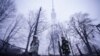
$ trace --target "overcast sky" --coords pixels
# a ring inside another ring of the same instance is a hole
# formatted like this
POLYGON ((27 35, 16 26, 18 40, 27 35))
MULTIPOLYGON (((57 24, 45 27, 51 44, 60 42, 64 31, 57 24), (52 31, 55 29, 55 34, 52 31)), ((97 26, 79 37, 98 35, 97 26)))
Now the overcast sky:
MULTIPOLYGON (((96 19, 94 20, 99 20, 95 23, 99 23, 100 21, 100 0, 54 0, 54 6, 56 13, 57 17, 56 17, 58 21, 63 22, 66 20, 69 20, 71 15, 75 13, 81 12, 85 13, 89 13, 91 18, 96 19)), ((16 0, 16 4, 18 12, 19 13, 26 15, 25 16, 26 18, 30 10, 31 11, 37 11, 38 8, 39 10, 40 5, 42 7, 46 14, 47 18, 51 19, 50 18, 51 14, 51 5, 52 7, 51 1, 53 0, 16 0)), ((47 48, 42 46, 43 47, 39 49, 43 50, 39 52, 41 53, 45 53, 46 49, 47 48)), ((46 41, 41 44, 47 44, 46 41)), ((42 39, 45 40, 45 38, 42 39)))
MULTIPOLYGON (((57 15, 57 19, 60 21, 69 20, 70 16, 73 14, 78 12, 89 13, 92 18, 99 19, 100 17, 100 10, 99 12, 100 8, 100 0, 54 0, 54 2, 55 10, 57 15)), ((43 8, 47 13, 45 13, 49 15, 47 17, 49 18, 51 14, 51 1, 53 0, 16 0, 17 8, 19 13, 21 13, 25 15, 27 15, 30 10, 36 11, 34 10, 37 10, 41 5, 43 8)))

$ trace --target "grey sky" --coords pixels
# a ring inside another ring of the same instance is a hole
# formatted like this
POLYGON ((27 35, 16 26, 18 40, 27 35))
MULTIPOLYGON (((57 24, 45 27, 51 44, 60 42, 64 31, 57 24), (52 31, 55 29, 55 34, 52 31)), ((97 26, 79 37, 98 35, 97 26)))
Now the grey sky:
MULTIPOLYGON (((71 15, 75 13, 81 12, 85 13, 89 13, 91 18, 98 20, 97 23, 100 23, 100 10, 99 12, 100 8, 100 0, 54 0, 55 11, 56 11, 57 16, 57 20, 61 22, 63 22, 67 20, 68 21, 69 20, 71 15)), ((48 19, 50 19, 51 13, 51 1, 53 0, 16 0, 16 4, 18 12, 19 13, 23 14, 27 17, 28 14, 30 10, 33 11, 31 10, 36 11, 41 5, 45 11, 46 14, 48 19)), ((46 45, 45 47, 43 46, 40 47, 43 47, 39 49, 43 51, 40 51, 40 53, 45 54, 46 49, 46 45)), ((43 39, 43 41, 46 41, 41 43, 44 45, 48 44, 45 37, 40 39, 43 39)))
MULTIPOLYGON (((54 3, 56 4, 54 4, 57 16, 57 19, 61 21, 68 20, 71 15, 75 13, 80 12, 82 11, 83 13, 87 12, 85 13, 89 13, 92 18, 100 18, 100 10, 99 12, 100 8, 100 1, 98 0, 54 0, 54 3)), ((34 10, 33 11, 37 9, 38 9, 41 5, 46 12, 47 12, 49 18, 51 14, 50 15, 51 11, 51 1, 53 0, 16 0, 18 11, 19 13, 23 13, 21 14, 27 15, 30 10, 34 10)))

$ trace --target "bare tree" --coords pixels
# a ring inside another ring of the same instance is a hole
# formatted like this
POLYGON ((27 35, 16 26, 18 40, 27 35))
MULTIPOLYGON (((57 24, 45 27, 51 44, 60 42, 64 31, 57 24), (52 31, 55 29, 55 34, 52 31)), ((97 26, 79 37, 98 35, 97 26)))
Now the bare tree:
POLYGON ((74 31, 75 34, 79 34, 77 35, 80 36, 80 37, 85 44, 87 48, 89 53, 92 54, 93 54, 92 51, 91 46, 89 42, 90 35, 93 35, 91 33, 93 32, 93 28, 91 27, 91 23, 92 21, 89 17, 88 19, 88 14, 84 13, 86 14, 78 13, 74 15, 74 17, 73 15, 71 20, 70 23, 71 23, 70 26, 71 26, 73 31, 74 31))
POLYGON ((15 11, 15 6, 14 1, 10 0, 0 0, 0 21, 1 23, 4 19, 12 17, 15 11))
MULTIPOLYGON (((4 27, 6 23, 6 27, 9 25, 10 22, 9 22, 9 19, 13 19, 11 17, 13 17, 14 18, 15 17, 15 4, 14 1, 11 0, 0 0, 0 29, 2 31, 2 29, 4 29, 4 27)), ((1 35, 0 37, 2 37, 1 35)), ((10 25, 11 26, 11 25, 10 25)), ((8 28, 9 28, 9 27, 8 28)), ((3 31, 4 32, 4 31, 3 31)), ((1 33, 2 33, 2 32, 1 33)))
MULTIPOLYGON (((46 20, 45 22, 46 19, 41 7, 40 8, 37 14, 31 13, 30 12, 28 24, 29 28, 29 32, 28 37, 27 44, 25 52, 27 52, 29 47, 30 42, 31 44, 35 41, 33 41, 34 38, 34 36, 39 34, 43 32, 45 29, 46 31, 46 20), (32 37, 33 37, 33 38, 30 38, 32 37), (31 39, 33 40, 29 40, 31 39)), ((30 47, 31 47, 31 46, 30 45, 30 47)))
POLYGON ((76 46, 81 56, 83 56, 83 55, 77 43, 76 46))
POLYGON ((8 27, 6 30, 6 31, 3 38, 4 43, 3 44, 1 49, 0 50, 4 50, 3 49, 6 51, 9 47, 8 43, 9 43, 11 39, 14 39, 14 37, 18 32, 21 28, 21 26, 19 26, 19 23, 21 20, 17 18, 13 21, 12 22, 8 27))
POLYGON ((65 37, 67 39, 66 33, 67 34, 65 31, 66 31, 66 29, 62 23, 58 23, 56 24, 52 26, 51 25, 51 29, 49 33, 50 35, 50 43, 48 47, 48 51, 49 53, 48 54, 56 55, 59 54, 62 56, 61 45, 61 37, 65 37), (54 53, 50 53, 51 49, 53 52, 54 53), (52 27, 53 27, 53 28, 52 29, 52 27))
MULTIPOLYGON (((25 52, 28 52, 29 42, 30 44, 30 38, 31 38, 33 33, 34 33, 35 21, 33 23, 32 20, 31 16, 33 15, 34 16, 34 15, 30 13, 29 16, 28 27, 29 25, 29 31, 27 43, 25 52)), ((34 19, 34 17, 32 18, 34 19)))
POLYGON ((96 26, 97 29, 100 33, 100 24, 99 24, 97 25, 96 26))

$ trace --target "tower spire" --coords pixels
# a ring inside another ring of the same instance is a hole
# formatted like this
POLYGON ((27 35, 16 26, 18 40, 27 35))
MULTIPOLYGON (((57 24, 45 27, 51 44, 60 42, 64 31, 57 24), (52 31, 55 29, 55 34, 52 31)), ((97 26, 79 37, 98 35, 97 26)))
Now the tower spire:
MULTIPOLYGON (((54 19, 56 19, 56 15, 54 7, 54 0, 52 0, 52 7, 51 18, 54 19)), ((54 21, 55 21, 56 20, 54 20, 54 21)))
POLYGON ((54 1, 52 0, 52 10, 54 10, 54 1))

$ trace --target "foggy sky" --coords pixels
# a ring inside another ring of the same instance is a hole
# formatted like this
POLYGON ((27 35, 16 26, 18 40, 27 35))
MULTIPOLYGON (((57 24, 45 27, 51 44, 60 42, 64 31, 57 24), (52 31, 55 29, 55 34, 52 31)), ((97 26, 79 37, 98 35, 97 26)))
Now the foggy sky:
MULTIPOLYGON (((100 1, 98 0, 54 0, 54 4, 56 13, 57 15, 57 19, 60 21, 69 20, 70 16, 75 13, 79 12, 88 13, 90 14, 90 17, 97 19, 99 19, 100 17, 100 10, 99 12, 100 8, 100 1)), ((19 13, 21 13, 25 15, 27 15, 30 10, 34 11, 38 9, 40 6, 44 8, 43 9, 47 12, 49 18, 51 14, 51 1, 53 0, 16 0, 17 8, 19 13)))
MULTIPOLYGON (((100 8, 100 0, 54 0, 54 6, 57 16, 57 20, 60 22, 64 22, 69 20, 72 14, 80 12, 87 13, 91 14, 89 16, 95 20, 99 20, 94 23, 99 23, 100 21, 100 10, 99 12, 100 8)), ((49 19, 51 19, 51 5, 52 7, 51 2, 53 0, 18 0, 14 1, 16 2, 17 9, 17 13, 24 14, 25 17, 26 15, 26 18, 30 10, 31 11, 37 11, 38 8, 39 10, 40 5, 43 9, 44 11, 45 9, 46 17, 49 19)), ((40 47, 40 49, 39 53, 45 54, 46 52, 47 46, 42 46, 48 44, 48 41, 47 43, 45 36, 44 38, 40 38, 42 39, 40 47)))

